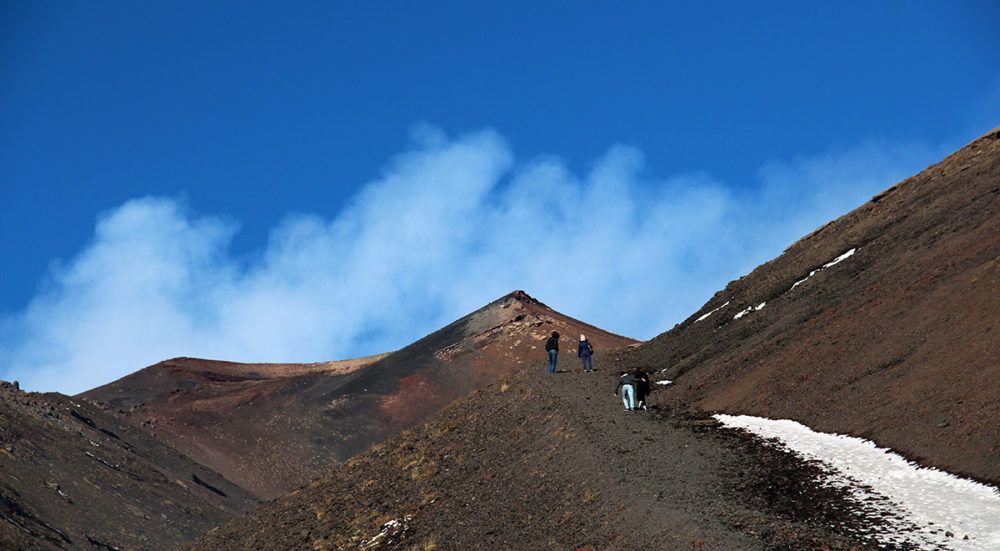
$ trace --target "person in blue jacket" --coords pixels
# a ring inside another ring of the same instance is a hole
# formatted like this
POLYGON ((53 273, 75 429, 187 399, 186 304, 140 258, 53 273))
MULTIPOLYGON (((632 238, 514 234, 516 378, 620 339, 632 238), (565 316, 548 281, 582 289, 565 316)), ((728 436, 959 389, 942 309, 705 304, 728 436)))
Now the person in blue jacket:
POLYGON ((592 346, 583 334, 581 334, 578 349, 578 356, 582 361, 582 367, 585 372, 593 372, 593 367, 592 360, 593 348, 592 346))

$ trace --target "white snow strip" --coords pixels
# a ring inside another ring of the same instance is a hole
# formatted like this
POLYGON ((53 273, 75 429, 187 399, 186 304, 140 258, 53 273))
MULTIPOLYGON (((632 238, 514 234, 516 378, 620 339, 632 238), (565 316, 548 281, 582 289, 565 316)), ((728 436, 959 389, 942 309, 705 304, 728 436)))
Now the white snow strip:
POLYGON ((657 381, 653 384, 662 385, 667 385, 672 384, 673 381, 669 380, 660 380, 662 381, 657 381))
POLYGON ((854 255, 857 249, 853 248, 837 257, 833 260, 825 264, 820 268, 811 271, 808 276, 794 283, 790 290, 793 289, 815 275, 819 272, 825 269, 833 266, 854 255))
POLYGON ((797 286, 803 283, 817 273, 820 270, 812 270, 808 276, 794 283, 791 289, 793 289, 797 286))
POLYGON ((728 305, 731 301, 727 301, 722 305, 701 316, 695 320, 695 323, 702 321, 706 319, 714 313, 728 305))
POLYGON ((832 261, 828 263, 823 265, 823 268, 828 268, 833 266, 854 255, 857 249, 853 248, 839 256, 832 261))
POLYGON ((736 314, 732 319, 737 320, 754 311, 758 311, 764 308, 767 302, 763 302, 756 306, 749 306, 744 310, 736 314))
POLYGON ((741 318, 747 314, 753 311, 753 307, 748 307, 748 308, 736 314, 732 319, 737 320, 741 318))
POLYGON ((873 442, 849 436, 816 432, 794 421, 719 414, 714 417, 726 426, 740 428, 765 438, 776 438, 791 450, 809 460, 818 460, 830 470, 828 483, 848 488, 859 504, 865 517, 875 519, 882 518, 890 523, 876 538, 884 545, 915 546, 920 549, 985 550, 1000 550, 1000 490, 935 469, 918 466, 888 449, 877 447, 873 442))

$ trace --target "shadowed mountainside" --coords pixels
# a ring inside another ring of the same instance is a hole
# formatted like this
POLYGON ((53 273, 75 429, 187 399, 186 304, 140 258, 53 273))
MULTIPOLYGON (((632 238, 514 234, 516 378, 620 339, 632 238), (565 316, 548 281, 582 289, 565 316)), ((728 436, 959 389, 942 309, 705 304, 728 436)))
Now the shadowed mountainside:
POLYGON ((160 549, 177 547, 217 524, 252 507, 257 501, 242 489, 97 406, 56 394, 24 393, 8 383, 0 383, 0 549, 160 549))
POLYGON ((107 403, 163 440, 261 497, 270 499, 301 485, 374 444, 420 422, 458 398, 491 383, 522 366, 545 363, 544 341, 554 329, 565 335, 562 368, 575 359, 575 337, 584 332, 598 350, 635 343, 558 313, 518 290, 396 352, 380 356, 322 364, 242 364, 185 358, 165 361, 80 395, 83 399, 107 403))
POLYGON ((665 370, 660 377, 677 380, 668 391, 671 399, 689 402, 703 409, 794 419, 815 429, 864 437, 933 466, 1000 484, 1000 251, 1000 129, 996 129, 931 167, 875 196, 871 201, 793 244, 781 255, 721 290, 698 312, 675 329, 624 353, 623 361, 665 370))

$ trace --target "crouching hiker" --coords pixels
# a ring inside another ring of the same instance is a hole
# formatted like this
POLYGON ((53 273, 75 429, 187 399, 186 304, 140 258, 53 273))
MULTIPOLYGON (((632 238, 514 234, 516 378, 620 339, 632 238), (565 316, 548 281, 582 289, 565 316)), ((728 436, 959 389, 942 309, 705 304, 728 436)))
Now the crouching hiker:
POLYGON ((592 372, 593 370, 592 358, 593 352, 593 347, 582 333, 580 336, 580 342, 578 348, 578 356, 582 361, 582 365, 584 372, 592 372))
POLYGON ((640 368, 636 368, 632 376, 636 379, 635 386, 635 392, 637 405, 637 409, 646 410, 646 400, 651 390, 649 374, 640 368))
POLYGON ((627 411, 632 411, 636 410, 635 391, 636 380, 633 374, 623 371, 615 388, 614 393, 617 397, 620 390, 625 409, 627 411))

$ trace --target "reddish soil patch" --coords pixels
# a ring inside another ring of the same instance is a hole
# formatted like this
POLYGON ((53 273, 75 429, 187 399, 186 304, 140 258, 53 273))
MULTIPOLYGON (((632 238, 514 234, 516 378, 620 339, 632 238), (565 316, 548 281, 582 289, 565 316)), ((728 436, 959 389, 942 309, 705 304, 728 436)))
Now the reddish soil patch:
POLYGON ((416 373, 400 379, 398 390, 393 394, 385 396, 382 400, 380 412, 394 422, 403 426, 411 426, 439 411, 452 401, 449 393, 429 382, 423 373, 416 373))

